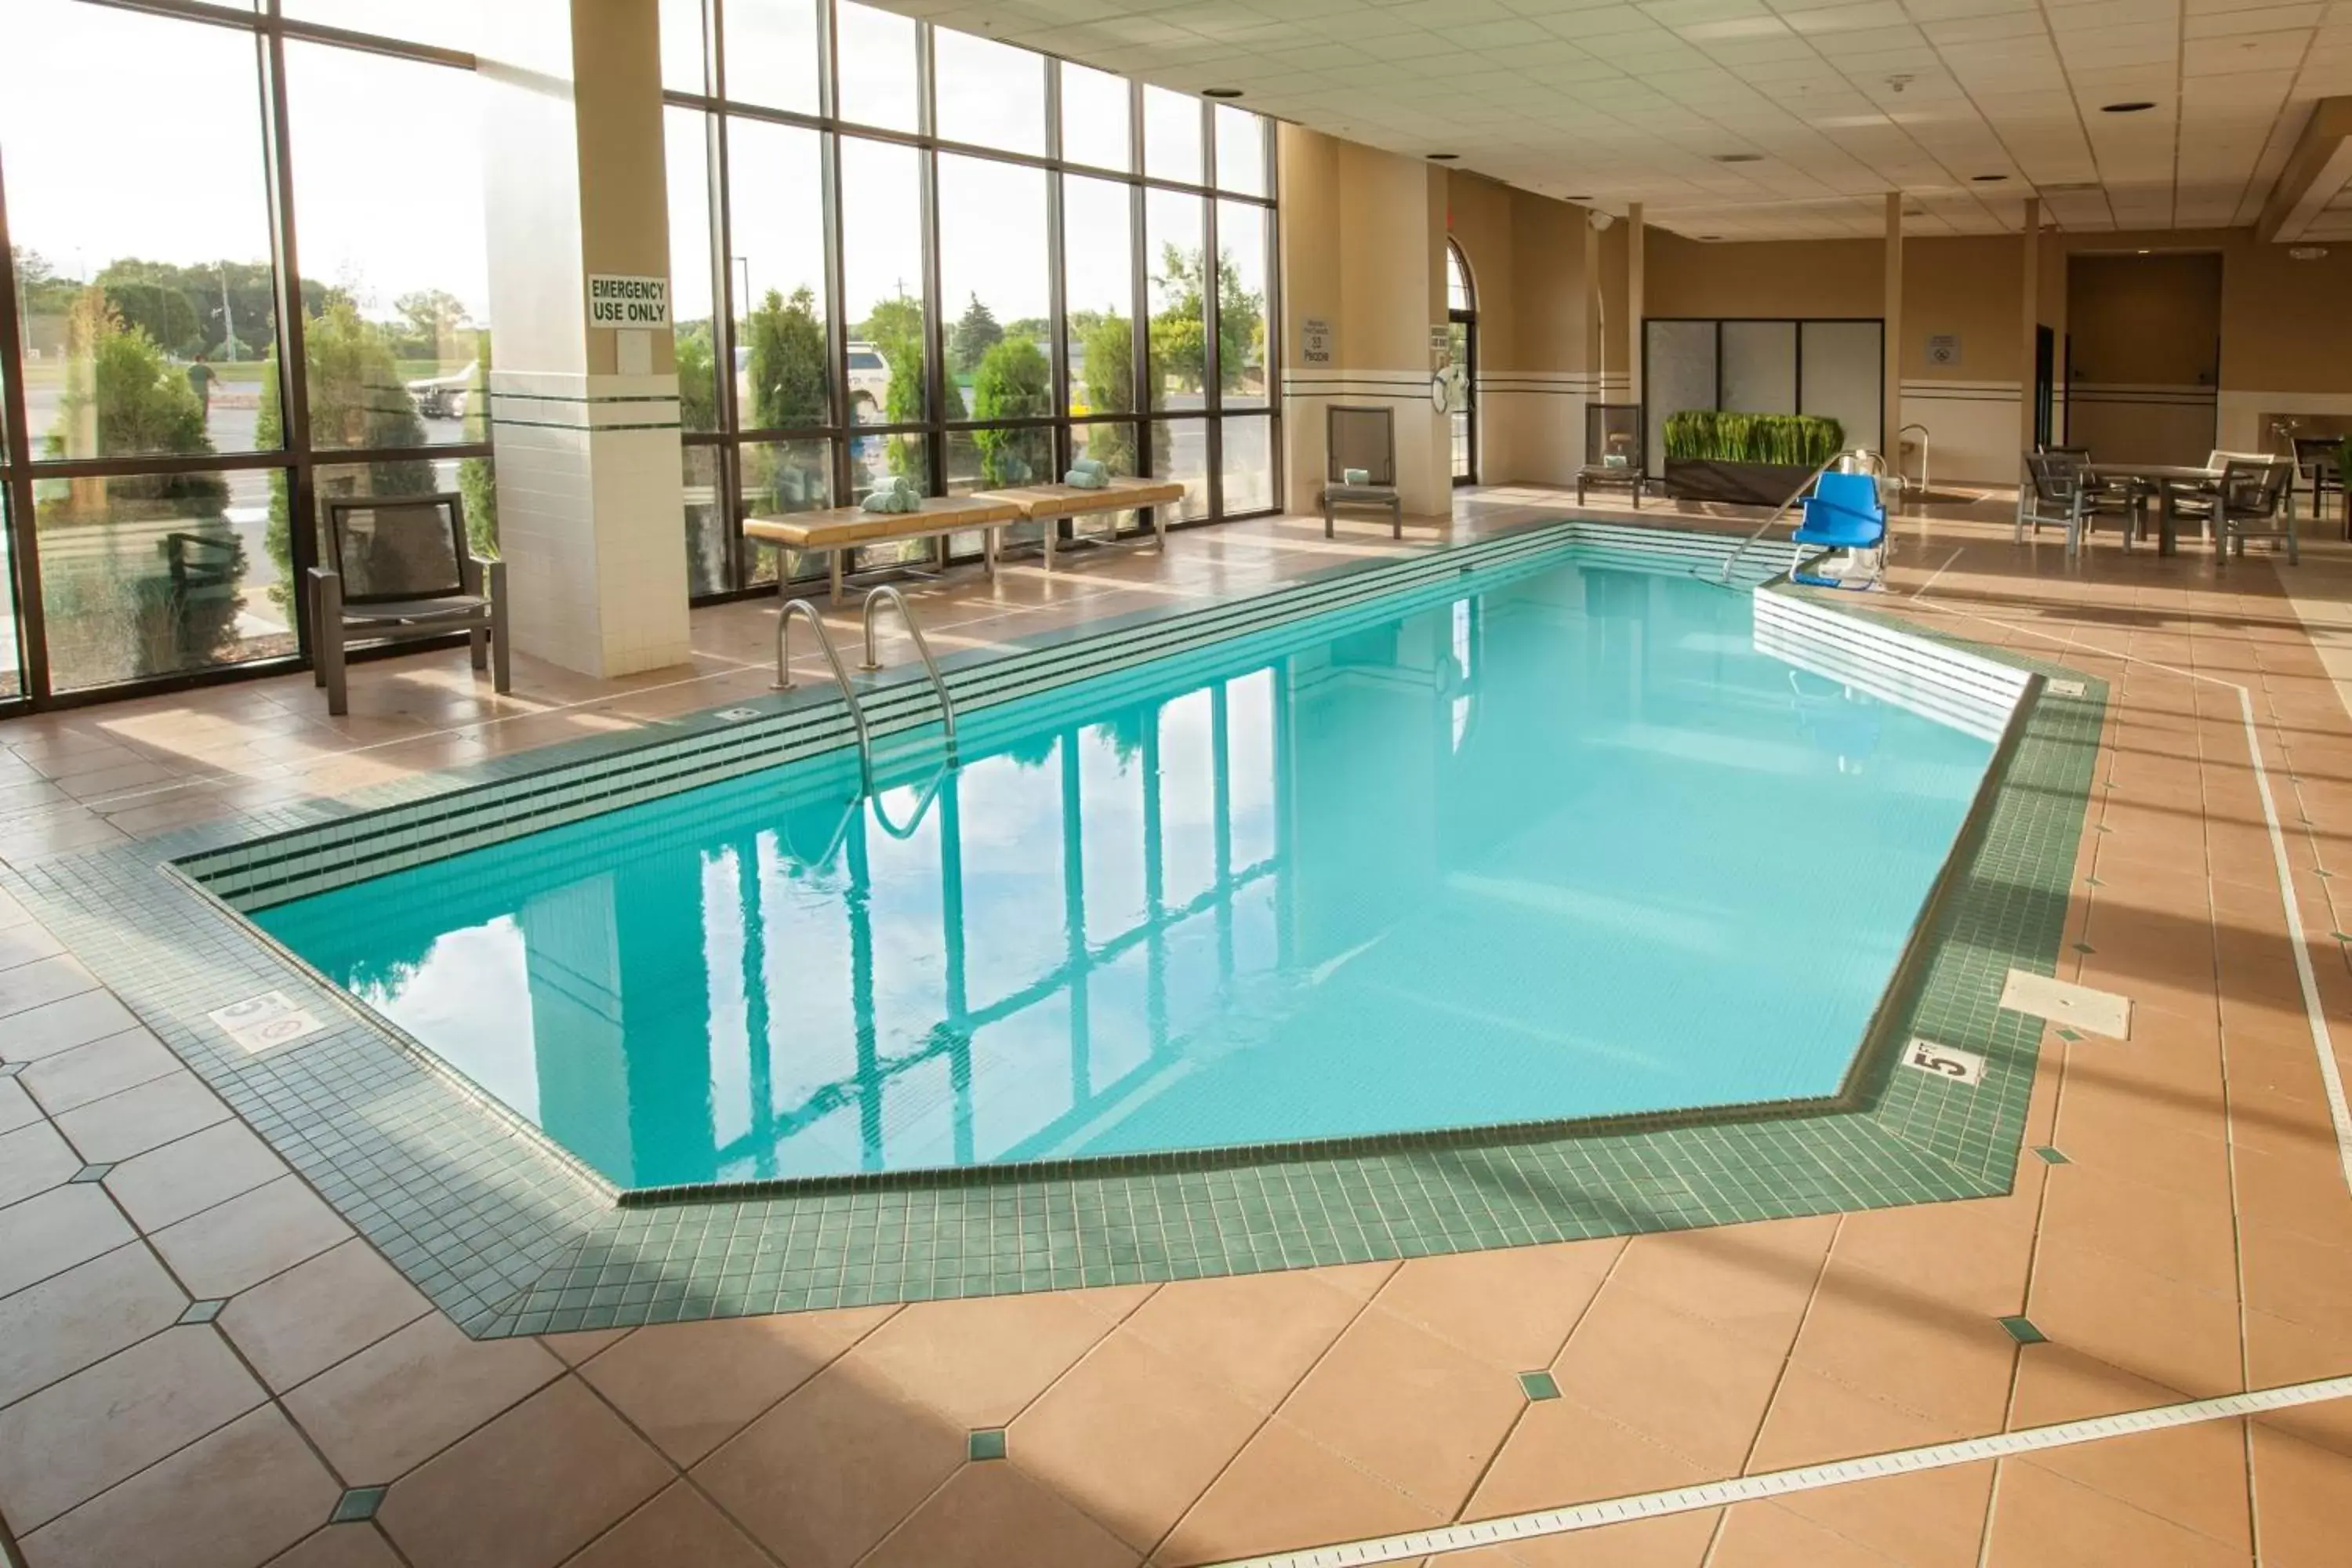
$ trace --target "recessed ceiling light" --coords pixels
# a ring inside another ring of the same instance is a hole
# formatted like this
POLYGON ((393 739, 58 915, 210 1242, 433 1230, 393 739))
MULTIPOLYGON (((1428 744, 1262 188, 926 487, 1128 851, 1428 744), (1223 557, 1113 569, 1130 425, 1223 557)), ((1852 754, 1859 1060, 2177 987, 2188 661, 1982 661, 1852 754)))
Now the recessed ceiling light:
POLYGON ((2006 181, 2010 176, 2000 174, 1986 174, 1970 177, 1974 183, 1999 183, 2006 181))
POLYGON ((1594 199, 1591 195, 1570 195, 1563 199, 1572 202, 1588 202, 1594 199))
POLYGON ((1237 99, 1243 96, 1243 90, 1228 88, 1202 89, 1202 96, 1217 100, 1229 100, 1237 99))
POLYGON ((2128 100, 2102 106, 2102 112, 2113 114, 2123 114, 2145 111, 2157 107, 2152 100, 2128 100))
POLYGON ((2136 253, 2142 256, 2149 255, 2151 253, 2149 248, 2144 247, 2140 247, 2136 253))
POLYGON ((2297 246, 2290 248, 2287 253, 2290 258, 2298 261, 2310 261, 2324 258, 2328 253, 2327 247, 2320 246, 2297 246))
POLYGON ((1722 240, 1723 237, 1719 235, 1702 235, 1697 237, 1704 242, 1718 242, 1722 240))
POLYGON ((1720 163, 1734 164, 1755 163, 1762 161, 1762 154, 1752 153, 1730 153, 1711 155, 1713 160, 1720 163))
POLYGON ((1459 154, 1452 153, 1433 153, 1425 155, 1430 161, 1451 162, 1458 159, 1459 154))

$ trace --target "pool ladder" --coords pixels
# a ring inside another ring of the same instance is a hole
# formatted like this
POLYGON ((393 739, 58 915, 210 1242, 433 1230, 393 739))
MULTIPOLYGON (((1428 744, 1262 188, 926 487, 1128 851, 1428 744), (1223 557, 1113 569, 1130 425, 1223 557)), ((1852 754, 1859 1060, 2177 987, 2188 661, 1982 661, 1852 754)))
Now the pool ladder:
MULTIPOLYGON (((789 662, 789 629, 795 614, 805 617, 841 693, 858 742, 862 790, 868 795, 874 794, 873 736, 857 691, 815 605, 806 598, 787 600, 780 615, 777 635, 775 690, 794 690, 789 662)), ((863 622, 866 658, 860 668, 868 673, 881 668, 877 657, 877 610, 885 604, 895 605, 914 644, 940 707, 945 751, 942 776, 958 763, 954 704, 940 670, 906 599, 897 587, 886 584, 870 589, 864 603, 863 622)), ((937 788, 936 780, 923 804, 937 788)))

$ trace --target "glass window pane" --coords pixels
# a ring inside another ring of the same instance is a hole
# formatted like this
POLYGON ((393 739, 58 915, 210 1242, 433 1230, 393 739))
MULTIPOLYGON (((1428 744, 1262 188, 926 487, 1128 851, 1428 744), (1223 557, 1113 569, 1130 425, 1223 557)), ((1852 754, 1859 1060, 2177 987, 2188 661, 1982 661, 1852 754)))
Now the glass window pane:
POLYGON ((813 0, 727 0, 723 9, 726 97, 734 100, 812 114, 819 112, 817 17, 813 0))
POLYGON ((14 545, 7 496, 5 488, 0 488, 0 699, 22 696, 26 689, 23 676, 14 567, 14 545))
MULTIPOLYGON (((1050 426, 1030 426, 1010 429, 952 430, 946 435, 946 493, 954 497, 1007 486, 1055 482, 1062 475, 1055 457, 1055 432, 1050 426)), ((1034 542, 1040 538, 1044 524, 1024 521, 1013 523, 1001 531, 1001 542, 1007 546, 1034 542)), ((983 550, 982 535, 976 531, 950 536, 951 557, 978 557, 983 550)))
MULTIPOLYGON (((314 469, 316 552, 322 563, 335 559, 325 536, 325 501, 357 497, 386 497, 453 492, 460 495, 469 552, 481 555, 497 554, 497 523, 494 472, 490 458, 437 458, 422 455, 368 464, 327 464, 314 469)), ((278 535, 278 520, 286 515, 285 475, 251 476, 268 492, 270 540, 264 558, 248 561, 248 618, 265 596, 272 615, 284 616, 288 601, 271 557, 285 559, 278 535)), ((232 474, 231 521, 240 517, 238 495, 245 474, 232 474)))
POLYGON ((1448 310, 1470 311, 1475 310, 1474 299, 1459 247, 1449 239, 1445 248, 1448 310))
POLYGON ((1270 402, 1265 363, 1269 331, 1266 315, 1269 208, 1228 201, 1218 204, 1220 264, 1218 275, 1220 382, 1224 407, 1263 407, 1270 402))
POLYGON ((1217 185, 1223 190, 1241 195, 1262 196, 1267 195, 1267 163, 1265 121, 1254 112, 1220 103, 1214 108, 1217 185))
MULTIPOLYGON (((920 494, 931 493, 928 438, 919 433, 861 436, 852 438, 852 490, 849 504, 859 504, 884 479, 904 477, 920 494)), ((940 547, 934 540, 924 539, 902 541, 857 549, 852 570, 863 570, 920 560, 937 554, 940 547)))
POLYGON ((1045 153, 1045 58, 1033 51, 941 27, 933 31, 936 132, 942 139, 1041 155, 1045 153))
POLYGON ((687 431, 710 431, 719 427, 716 396, 716 343, 707 132, 710 118, 698 110, 666 109, 664 119, 673 329, 682 426, 687 431))
MULTIPOLYGON (((741 448, 743 505, 751 515, 783 515, 826 509, 832 505, 832 442, 821 438, 745 444, 741 448)), ((826 570, 824 553, 754 548, 747 542, 752 585, 774 582, 780 557, 790 579, 821 574, 826 570)))
MULTIPOLYGON (((1103 463, 1113 477, 1133 477, 1137 474, 1140 428, 1135 423, 1122 422, 1086 423, 1072 426, 1072 449, 1075 455, 1091 458, 1103 463)), ((1141 511, 1129 510, 1111 514, 1100 514, 1064 525, 1066 532, 1076 536, 1118 535, 1138 531, 1146 525, 1141 511)))
POLYGON ((480 39, 481 0, 283 0, 283 13, 287 17, 441 47, 473 52, 480 39))
POLYGON ((14 9, 0 54, 0 158, 5 159, 10 233, 19 297, 28 441, 36 456, 69 457, 249 450, 279 445, 277 428, 261 429, 261 393, 277 331, 255 47, 240 33, 58 0, 34 0, 14 9), (175 102, 203 82, 205 107, 160 133, 158 122, 123 106, 175 102), (110 109, 89 101, 97 68, 110 109))
POLYGON ((1223 508, 1228 517, 1275 508, 1271 415, 1227 417, 1223 423, 1223 508))
POLYGON ((1130 83, 1124 78, 1065 60, 1061 65, 1062 156, 1067 161, 1125 172, 1132 171, 1130 83))
POLYGON ((919 87, 916 53, 917 27, 911 19, 846 0, 840 0, 835 11, 838 98, 836 111, 843 120, 907 132, 918 131, 919 87))
POLYGON ((719 482, 719 448, 710 445, 688 445, 682 447, 683 517, 689 595, 698 596, 722 592, 732 586, 728 552, 730 529, 719 482))
POLYGON ((1202 183, 1202 100, 1147 83, 1142 89, 1144 120, 1146 174, 1150 177, 1196 184, 1202 183))
POLYGON ((946 351, 951 396, 966 417, 981 420, 1039 417, 1052 414, 1050 298, 1046 226, 1046 175, 1043 170, 944 153, 939 159, 940 245, 946 351))
POLYGON ((703 0, 659 0, 660 50, 663 84, 666 89, 698 94, 707 92, 703 0))
MULTIPOLYGON (((925 349, 928 319, 925 306, 919 153, 909 147, 845 136, 840 139, 844 299, 851 332, 846 383, 853 423, 914 423, 926 419, 925 349)), ((951 395, 947 418, 963 417, 960 400, 951 395)))
POLYGON ((1132 317, 1134 289, 1131 187, 1118 183, 1067 174, 1063 184, 1066 302, 1072 363, 1069 394, 1072 415, 1135 410, 1132 317))
POLYGON ((229 474, 208 472, 42 482, 36 492, 43 601, 52 687, 62 693, 289 653, 295 648, 283 611, 271 603, 267 589, 247 580, 266 510, 233 506, 229 474))
POLYGON ((818 216, 823 210, 819 136, 814 131, 732 117, 727 122, 730 169, 729 206, 733 248, 727 276, 734 295, 735 331, 734 368, 742 428, 784 428, 830 424, 830 359, 826 336, 824 241, 818 216))
MULTIPOLYGON (((316 447, 407 446, 465 440, 464 395, 488 354, 488 273, 474 81, 471 72, 340 48, 288 43, 288 89, 304 298, 310 426, 316 447), (383 107, 394 102, 410 124, 467 128, 466 132, 436 138, 431 179, 418 179, 416 143, 386 132, 383 107)), ((264 435, 269 434, 273 399, 264 391, 264 435)))
POLYGON ((1150 375, 1151 409, 1197 410, 1204 406, 1203 385, 1206 332, 1206 299, 1202 285, 1204 239, 1202 199, 1184 194, 1154 188, 1146 196, 1150 375))
POLYGON ((1171 510, 1170 521, 1192 521, 1209 516, 1207 436, 1209 422, 1198 416, 1156 421, 1150 426, 1153 442, 1153 470, 1156 475, 1185 483, 1186 497, 1171 510))

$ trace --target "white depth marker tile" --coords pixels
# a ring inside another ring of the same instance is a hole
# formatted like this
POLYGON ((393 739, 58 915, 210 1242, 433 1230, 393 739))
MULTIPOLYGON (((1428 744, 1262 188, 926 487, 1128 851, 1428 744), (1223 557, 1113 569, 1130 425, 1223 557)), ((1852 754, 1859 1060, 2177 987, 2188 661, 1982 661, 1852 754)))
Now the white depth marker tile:
POLYGON ((2124 996, 2012 968, 2008 973, 2000 1003, 2000 1007, 2115 1038, 2128 1039, 2131 1003, 2124 996))
POLYGON ((299 1007, 281 992, 271 991, 211 1012, 206 1016, 248 1054, 257 1054, 319 1032, 324 1026, 313 1014, 299 1007))
POLYGON ((1914 1037, 1908 1043, 1901 1059, 1906 1066, 1969 1087, 1979 1086, 1983 1080, 1988 1060, 1979 1054, 1914 1037))
POLYGON ((2350 1375, 2017 1431, 1619 1499, 1216 1564, 1213 1568, 1352 1568, 1358 1564, 1391 1563, 1819 1489, 1856 1481, 1944 1468, 2352 1396, 2350 1375))

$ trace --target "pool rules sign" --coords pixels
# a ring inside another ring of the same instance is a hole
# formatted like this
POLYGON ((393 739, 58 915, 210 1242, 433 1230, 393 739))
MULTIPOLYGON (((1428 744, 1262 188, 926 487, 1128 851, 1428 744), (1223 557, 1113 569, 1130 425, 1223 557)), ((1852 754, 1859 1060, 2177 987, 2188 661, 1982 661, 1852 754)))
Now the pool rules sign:
POLYGON ((665 328, 670 325, 668 280, 663 278, 591 274, 587 276, 589 321, 593 326, 623 329, 665 328))

